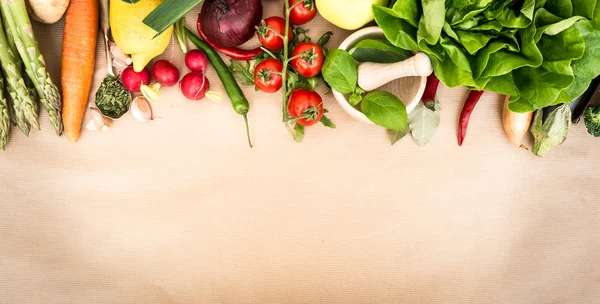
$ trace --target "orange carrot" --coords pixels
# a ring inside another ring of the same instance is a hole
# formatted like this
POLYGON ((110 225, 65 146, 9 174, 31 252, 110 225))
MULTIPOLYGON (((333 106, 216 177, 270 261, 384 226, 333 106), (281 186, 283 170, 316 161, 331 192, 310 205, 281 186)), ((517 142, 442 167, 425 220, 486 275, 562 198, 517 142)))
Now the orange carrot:
POLYGON ((98 21, 99 15, 98 0, 71 0, 65 16, 62 56, 62 69, 61 76, 63 99, 62 113, 64 128, 67 138, 72 142, 76 142, 79 138, 81 127, 87 104, 95 68, 95 55, 98 32, 98 21))

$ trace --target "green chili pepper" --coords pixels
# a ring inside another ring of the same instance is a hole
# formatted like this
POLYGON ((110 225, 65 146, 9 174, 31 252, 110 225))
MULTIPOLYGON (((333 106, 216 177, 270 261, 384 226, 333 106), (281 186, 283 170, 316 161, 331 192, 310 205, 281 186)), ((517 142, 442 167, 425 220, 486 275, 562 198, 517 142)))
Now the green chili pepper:
POLYGON ((235 111, 237 113, 244 117, 249 145, 252 147, 252 142, 251 144, 247 115, 249 108, 249 103, 243 92, 232 73, 230 72, 229 68, 216 51, 208 44, 186 28, 186 32, 188 37, 192 43, 206 54, 208 59, 215 69, 223 85, 235 111))

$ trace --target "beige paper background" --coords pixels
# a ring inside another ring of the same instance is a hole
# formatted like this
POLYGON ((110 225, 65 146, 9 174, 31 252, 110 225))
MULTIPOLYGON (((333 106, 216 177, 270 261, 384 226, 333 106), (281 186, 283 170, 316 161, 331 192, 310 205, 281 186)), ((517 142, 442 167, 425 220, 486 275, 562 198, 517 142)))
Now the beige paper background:
MULTIPOLYGON (((362 124, 345 115, 329 94, 324 100, 337 127, 336 131, 320 126, 308 129, 304 143, 293 143, 280 121, 280 95, 268 95, 244 89, 252 105, 249 117, 255 148, 247 148, 242 118, 234 113, 229 103, 189 102, 171 88, 153 108, 158 119, 150 123, 137 122, 129 115, 116 122, 108 133, 83 133, 79 143, 71 144, 53 134, 46 115, 41 116, 43 130, 26 137, 14 130, 8 149, 0 155, 0 303, 489 303, 600 303, 600 202, 598 153, 600 141, 588 135, 582 123, 574 128, 566 143, 542 159, 510 146, 501 127, 501 96, 486 93, 473 114, 464 147, 456 146, 457 116, 468 91, 441 87, 439 94, 442 104, 442 123, 433 140, 421 149, 408 136, 392 148, 382 128, 362 124)), ((61 25, 43 26, 36 23, 36 33, 54 80, 59 80, 61 25)), ((335 29, 319 17, 310 26, 313 39, 332 28, 335 34, 329 45, 335 47, 350 33, 335 29)), ((99 46, 94 92, 106 72, 99 46)), ((175 47, 164 54, 182 68, 181 52, 175 47)), ((213 90, 223 91, 212 68, 208 73, 213 90)), ((267 16, 279 12, 275 4, 269 4, 267 16)), ((194 24, 196 11, 187 16, 189 25, 194 24)))

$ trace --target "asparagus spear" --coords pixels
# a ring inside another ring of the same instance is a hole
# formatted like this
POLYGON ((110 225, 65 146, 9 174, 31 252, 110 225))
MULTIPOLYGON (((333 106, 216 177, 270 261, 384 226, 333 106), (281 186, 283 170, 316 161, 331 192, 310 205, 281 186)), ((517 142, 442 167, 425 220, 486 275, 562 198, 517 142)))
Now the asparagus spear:
MULTIPOLYGON (((2 22, 0 22, 0 61, 3 73, 6 80, 8 92, 12 100, 17 124, 22 131, 27 135, 29 134, 30 126, 39 129, 38 114, 38 110, 37 103, 32 99, 21 74, 21 66, 16 64, 16 60, 2 26, 2 22)), ((16 58, 20 57, 16 53, 16 58)))
POLYGON ((4 82, 2 77, 0 77, 0 150, 4 150, 9 138, 10 128, 11 125, 10 120, 8 103, 5 97, 4 92, 4 82))
POLYGON ((55 132, 59 135, 62 133, 63 129, 61 113, 61 100, 58 89, 51 79, 46 69, 44 60, 34 36, 31 24, 28 15, 24 0, 0 0, 2 13, 8 24, 7 31, 13 38, 26 69, 28 75, 32 81, 36 88, 41 102, 45 107, 48 113, 55 132))
MULTIPOLYGON (((35 109, 36 113, 38 113, 38 100, 39 100, 35 86, 27 74, 16 45, 13 39, 12 40, 12 35, 6 35, 9 47, 10 47, 9 52, 11 52, 15 60, 16 65, 21 68, 21 73, 23 76, 24 81, 27 87, 30 94, 31 98, 34 102, 33 105, 35 109)), ((4 24, 6 30, 6 21, 4 24)))

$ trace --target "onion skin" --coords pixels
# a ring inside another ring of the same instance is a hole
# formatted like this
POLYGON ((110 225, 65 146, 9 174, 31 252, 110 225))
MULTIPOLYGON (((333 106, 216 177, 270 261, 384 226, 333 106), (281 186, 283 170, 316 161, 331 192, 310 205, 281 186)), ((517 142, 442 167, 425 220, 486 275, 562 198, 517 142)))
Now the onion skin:
POLYGON ((524 137, 529 129, 532 121, 533 116, 533 112, 527 113, 517 113, 513 112, 508 109, 508 103, 510 96, 506 96, 506 97, 503 109, 502 120, 504 129, 507 136, 512 145, 516 147, 520 147, 524 137))
POLYGON ((209 40, 221 47, 236 47, 243 44, 252 38, 255 32, 255 26, 259 25, 262 18, 263 7, 261 0, 206 0, 202 7, 200 15, 201 25, 203 31, 209 40))

